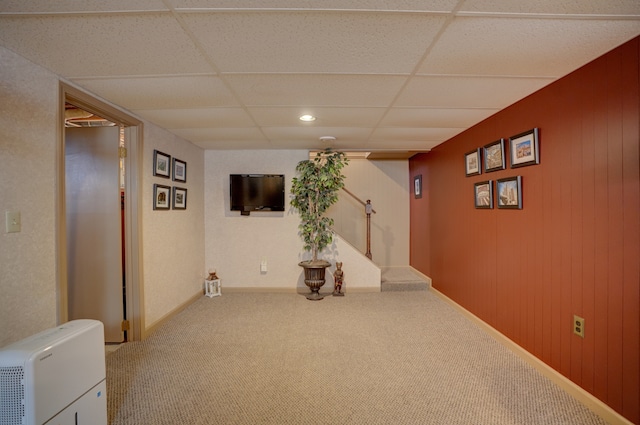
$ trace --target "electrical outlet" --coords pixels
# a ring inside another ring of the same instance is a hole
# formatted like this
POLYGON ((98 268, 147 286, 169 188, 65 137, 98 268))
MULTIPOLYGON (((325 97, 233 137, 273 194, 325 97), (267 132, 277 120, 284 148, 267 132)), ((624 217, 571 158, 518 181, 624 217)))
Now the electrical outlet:
POLYGON ((260 270, 262 273, 266 273, 267 271, 267 262, 266 258, 261 259, 260 270))
POLYGON ((21 221, 20 212, 10 211, 5 211, 5 217, 6 233, 21 232, 21 221))
POLYGON ((583 338, 584 338, 584 327, 585 323, 584 318, 574 315, 573 318, 573 330, 574 334, 575 334, 583 338))

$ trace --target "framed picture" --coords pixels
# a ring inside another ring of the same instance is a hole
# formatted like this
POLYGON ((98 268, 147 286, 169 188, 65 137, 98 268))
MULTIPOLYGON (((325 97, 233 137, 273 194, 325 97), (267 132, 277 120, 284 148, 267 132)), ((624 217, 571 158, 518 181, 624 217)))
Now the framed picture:
POLYGON ((497 180, 497 200, 498 208, 509 209, 522 209, 522 180, 521 176, 511 177, 497 180))
POLYGON ((414 177, 414 199, 418 199, 422 197, 422 175, 418 175, 414 177))
POLYGON ((153 175, 161 177, 170 178, 171 169, 170 171, 171 164, 171 156, 157 150, 154 150, 153 175))
POLYGON ((534 128, 534 129, 524 132, 510 138, 509 141, 510 146, 511 168, 515 168, 525 166, 539 164, 539 153, 538 128, 534 128))
POLYGON ((474 184, 474 192, 475 208, 480 209, 493 209, 493 183, 491 179, 486 181, 478 182, 474 184))
POLYGON ((186 209, 187 199, 187 189, 183 188, 179 188, 174 186, 173 189, 173 209, 186 209))
POLYGON ((505 162, 504 139, 502 138, 484 146, 484 164, 485 172, 490 172, 505 169, 505 162))
POLYGON ((170 208, 171 192, 171 187, 157 184, 154 184, 154 193, 153 210, 167 210, 170 208))
POLYGON ((186 162, 173 158, 173 181, 186 182, 187 174, 187 166, 186 162))
POLYGON ((476 150, 469 152, 465 154, 465 172, 466 176, 478 175, 481 174, 481 152, 480 148, 476 149, 476 150))

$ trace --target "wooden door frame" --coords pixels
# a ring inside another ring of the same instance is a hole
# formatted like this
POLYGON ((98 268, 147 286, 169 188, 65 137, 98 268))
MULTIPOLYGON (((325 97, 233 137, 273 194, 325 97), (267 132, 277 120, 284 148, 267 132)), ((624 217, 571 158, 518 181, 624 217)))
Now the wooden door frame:
POLYGON ((69 102, 87 111, 125 127, 125 140, 127 140, 127 155, 125 162, 126 171, 125 176, 125 240, 124 244, 125 254, 126 301, 126 316, 130 324, 130 328, 127 334, 129 341, 138 341, 144 337, 144 311, 142 255, 142 190, 140 186, 142 181, 143 135, 143 123, 122 110, 96 98, 70 83, 60 82, 59 99, 59 139, 56 162, 57 172, 56 196, 57 226, 57 323, 61 324, 68 321, 68 287, 66 226, 65 173, 65 133, 64 118, 65 104, 69 102))

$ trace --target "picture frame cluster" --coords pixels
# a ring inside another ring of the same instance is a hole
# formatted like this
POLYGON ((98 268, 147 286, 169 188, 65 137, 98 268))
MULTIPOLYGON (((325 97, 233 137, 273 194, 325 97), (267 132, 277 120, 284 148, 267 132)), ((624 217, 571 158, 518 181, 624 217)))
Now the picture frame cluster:
MULTIPOLYGON (((507 142, 502 138, 468 152, 464 154, 465 170, 465 176, 470 177, 506 169, 507 163, 505 152, 505 145, 508 145, 510 169, 540 164, 539 141, 539 128, 534 128, 510 137, 507 142)), ((498 208, 509 209, 522 209, 522 175, 496 179, 495 195, 495 203, 498 208)), ((474 183, 474 204, 476 209, 494 209, 494 187, 493 180, 485 180, 474 183)))
MULTIPOLYGON (((183 187, 160 184, 155 183, 153 186, 153 210, 167 210, 171 209, 178 210, 185 210, 187 206, 187 188, 183 187)), ((158 150, 154 150, 153 163, 153 175, 156 177, 170 179, 175 182, 187 184, 187 163, 158 150)))
MULTIPOLYGON (((503 209, 522 209, 522 176, 513 176, 496 180, 496 203, 498 208, 503 209)), ((494 184, 493 179, 474 183, 474 194, 475 208, 480 209, 494 209, 494 192, 493 188, 494 184)))

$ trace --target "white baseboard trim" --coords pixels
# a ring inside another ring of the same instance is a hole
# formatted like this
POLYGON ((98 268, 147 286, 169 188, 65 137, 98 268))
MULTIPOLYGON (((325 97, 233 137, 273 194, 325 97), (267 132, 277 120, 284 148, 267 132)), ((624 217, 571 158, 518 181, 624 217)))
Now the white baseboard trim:
POLYGON ((432 287, 429 289, 436 295, 455 308, 479 326, 495 339, 528 363, 545 376, 550 379, 565 391, 609 424, 614 425, 635 425, 603 402, 557 371, 520 346, 500 332, 448 297, 432 287))

